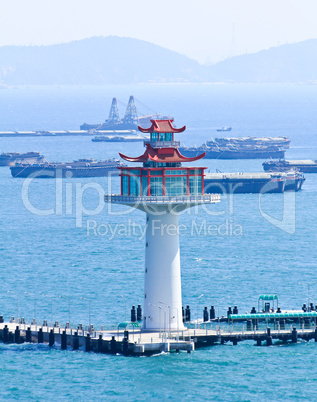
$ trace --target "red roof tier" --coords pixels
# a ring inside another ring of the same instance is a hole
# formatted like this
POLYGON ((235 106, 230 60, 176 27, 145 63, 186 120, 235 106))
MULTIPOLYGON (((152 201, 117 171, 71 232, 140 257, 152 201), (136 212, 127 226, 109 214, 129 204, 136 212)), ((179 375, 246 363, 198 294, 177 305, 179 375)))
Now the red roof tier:
POLYGON ((120 157, 129 162, 144 162, 151 161, 161 163, 168 163, 187 162, 191 162, 196 161, 203 158, 206 154, 205 152, 195 157, 188 158, 180 154, 177 148, 165 148, 153 149, 150 144, 146 144, 147 149, 142 156, 136 157, 129 157, 123 154, 119 153, 120 157))
POLYGON ((151 120, 152 124, 153 125, 149 128, 143 128, 139 126, 138 127, 139 130, 144 133, 155 133, 153 132, 160 133, 180 133, 184 131, 185 131, 186 127, 187 126, 185 126, 181 128, 176 128, 172 126, 173 119, 169 119, 167 120, 151 120))

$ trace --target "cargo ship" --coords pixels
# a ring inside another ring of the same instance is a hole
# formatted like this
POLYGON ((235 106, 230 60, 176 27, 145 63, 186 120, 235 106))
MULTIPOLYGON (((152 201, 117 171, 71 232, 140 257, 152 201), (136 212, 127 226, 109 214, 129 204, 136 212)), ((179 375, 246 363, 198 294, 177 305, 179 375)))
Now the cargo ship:
POLYGON ((239 138, 215 138, 198 147, 181 147, 180 150, 185 156, 190 157, 196 156, 203 152, 207 152, 205 158, 210 159, 251 159, 284 158, 286 148, 288 148, 290 140, 285 137, 243 137, 239 138))
POLYGON ((282 193, 285 191, 298 191, 300 190, 305 179, 303 175, 297 172, 293 172, 287 173, 283 172, 269 173, 225 173, 219 172, 217 173, 206 173, 205 178, 205 193, 216 194, 233 194, 256 193, 282 193))
POLYGON ((232 145, 243 146, 247 145, 256 146, 277 146, 286 149, 290 148, 290 138, 283 136, 277 137, 231 137, 215 138, 215 140, 211 139, 211 142, 216 142, 220 146, 227 146, 232 145))
POLYGON ((265 162, 262 164, 265 171, 287 171, 291 169, 295 169, 301 171, 299 172, 308 173, 317 173, 317 161, 309 160, 281 160, 277 161, 269 161, 265 162))
POLYGON ((13 166, 10 167, 12 177, 19 177, 24 178, 28 177, 41 178, 73 178, 96 177, 101 177, 108 176, 109 172, 112 175, 118 175, 119 173, 118 167, 124 167, 127 165, 116 159, 112 159, 100 161, 96 161, 95 159, 79 159, 79 160, 67 163, 49 163, 49 162, 34 164, 17 163, 13 166))
POLYGON ((27 163, 31 164, 43 161, 45 157, 38 152, 34 152, 20 153, 13 152, 11 153, 1 153, 0 156, 0 166, 14 166, 16 162, 17 163, 27 163))
POLYGON ((130 96, 129 100, 124 117, 120 119, 120 115, 116 98, 113 98, 108 118, 104 123, 94 124, 89 124, 85 123, 80 126, 80 130, 137 130, 139 125, 144 126, 151 125, 151 120, 162 119, 170 119, 172 118, 167 116, 163 116, 160 114, 155 114, 142 116, 138 116, 134 96, 130 96))

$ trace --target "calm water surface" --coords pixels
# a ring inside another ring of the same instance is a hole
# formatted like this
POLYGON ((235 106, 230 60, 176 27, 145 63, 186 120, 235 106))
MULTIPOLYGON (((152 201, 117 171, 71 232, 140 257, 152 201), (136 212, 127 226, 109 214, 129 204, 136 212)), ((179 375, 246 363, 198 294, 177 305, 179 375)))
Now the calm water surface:
MULTIPOLYGON (((0 314, 57 321, 64 324, 70 315, 72 324, 89 323, 89 299, 91 303, 91 321, 97 326, 110 326, 125 319, 125 304, 128 312, 132 304, 142 303, 144 260, 144 215, 138 211, 128 213, 124 207, 116 206, 109 210, 101 204, 101 190, 117 192, 120 185, 115 177, 111 183, 105 178, 67 180, 58 186, 51 180, 34 180, 26 193, 23 179, 11 179, 9 168, 0 168, 0 281, 0 314), (96 215, 86 215, 75 204, 84 185, 95 187, 86 190, 82 197, 85 210, 92 210, 100 205, 104 209, 96 215), (30 205, 43 212, 30 212, 30 205), (54 213, 44 215, 51 208, 54 213)), ((317 383, 316 361, 317 347, 313 342, 260 348, 246 342, 237 346, 227 345, 199 350, 191 354, 163 354, 146 358, 130 358, 61 351, 41 345, 0 345, 0 399, 77 399, 144 400, 148 399, 203 400, 271 400, 316 399, 317 383)), ((240 312, 250 311, 260 293, 278 293, 281 307, 299 308, 307 299, 307 284, 311 284, 310 296, 316 305, 317 175, 307 174, 303 190, 297 194, 237 195, 233 200, 223 197, 221 204, 181 215, 180 221, 186 228, 181 237, 181 253, 183 304, 189 304, 196 315, 198 295, 204 294, 198 305, 199 315, 205 305, 215 304, 223 315, 229 305, 237 304, 240 312)), ((233 126, 232 135, 283 135, 291 137, 292 147, 287 152, 287 158, 317 159, 316 120, 317 86, 160 85, 130 87, 16 88, 0 90, 1 130, 50 130, 76 129, 84 122, 102 122, 107 116, 112 96, 125 103, 131 93, 145 105, 137 104, 142 112, 149 113, 146 104, 153 110, 173 115, 178 126, 186 124, 188 130, 178 138, 187 145, 199 144, 217 135, 216 127, 233 126)), ((88 137, 76 138, 0 138, 0 152, 40 150, 49 161, 69 161, 82 157, 101 159, 117 156, 119 151, 132 156, 143 153, 142 144, 92 143, 88 137)), ((261 160, 247 161, 206 161, 202 164, 212 171, 262 171, 261 160)))

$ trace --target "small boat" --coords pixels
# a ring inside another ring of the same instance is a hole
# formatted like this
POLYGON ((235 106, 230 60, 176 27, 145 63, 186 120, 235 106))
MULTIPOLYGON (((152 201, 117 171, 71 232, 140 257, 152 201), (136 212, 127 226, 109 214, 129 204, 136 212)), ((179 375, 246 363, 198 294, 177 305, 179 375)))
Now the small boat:
POLYGON ((231 131, 232 129, 232 127, 229 127, 225 126, 219 129, 216 130, 219 132, 231 131))
POLYGON ((132 137, 120 136, 96 136, 90 141, 97 142, 131 142, 142 141, 146 138, 139 136, 132 137))

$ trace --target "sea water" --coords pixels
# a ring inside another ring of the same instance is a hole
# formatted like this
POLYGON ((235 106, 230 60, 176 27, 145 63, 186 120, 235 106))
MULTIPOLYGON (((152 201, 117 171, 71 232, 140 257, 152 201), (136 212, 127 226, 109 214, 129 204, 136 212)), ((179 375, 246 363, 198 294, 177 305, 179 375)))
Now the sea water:
MULTIPOLYGON (((119 178, 64 179, 60 184, 48 179, 36 179, 31 182, 11 177, 9 168, 3 166, 0 170, 0 313, 7 319, 18 316, 27 319, 58 321, 62 326, 70 319, 71 325, 94 323, 95 328, 108 328, 129 318, 131 306, 143 303, 145 217, 143 213, 120 206, 103 205, 103 193, 118 193, 119 178)), ((134 358, 65 351, 42 345, 0 345, 0 399, 33 399, 37 400, 76 399, 144 400, 148 399, 201 400, 266 400, 315 399, 317 388, 316 360, 317 348, 313 341, 300 343, 256 348, 253 342, 243 342, 235 346, 229 344, 200 349, 191 354, 183 353, 160 354, 152 357, 134 358)), ((301 192, 278 194, 240 194, 232 198, 223 196, 220 204, 189 210, 180 216, 182 231, 180 235, 183 305, 190 305, 193 318, 201 318, 203 307, 214 305, 221 315, 226 315, 228 306, 237 305, 241 314, 257 306, 259 293, 276 293, 281 307, 298 309, 310 300, 316 304, 317 175, 305 174, 306 179, 301 192)), ((127 87, 21 87, 0 89, 0 131, 35 130, 77 130, 80 124, 102 122, 107 118, 112 96, 118 97, 121 115, 130 94, 135 95, 140 113, 158 112, 174 116, 177 127, 187 125, 187 130, 176 138, 186 145, 198 145, 216 136, 288 136, 291 140, 291 147, 286 154, 287 159, 317 159, 317 86, 297 85, 142 85, 127 87), (231 133, 216 132, 223 126, 233 126, 231 133)), ((80 158, 104 159, 118 157, 118 151, 133 157, 144 153, 143 143, 93 143, 89 137, 1 137, 0 152, 16 152, 39 151, 50 161, 70 161, 80 158)), ((247 172, 262 171, 262 160, 203 160, 196 163, 213 171, 247 172)))

